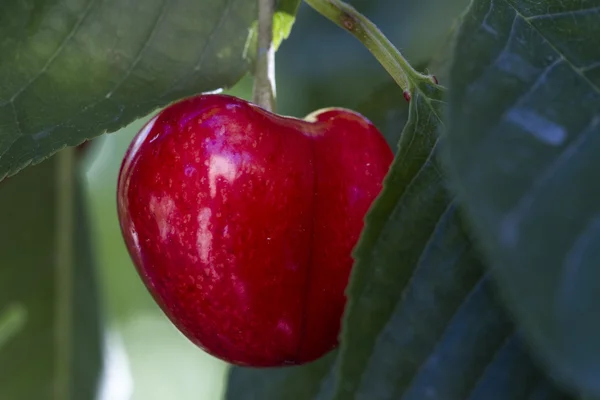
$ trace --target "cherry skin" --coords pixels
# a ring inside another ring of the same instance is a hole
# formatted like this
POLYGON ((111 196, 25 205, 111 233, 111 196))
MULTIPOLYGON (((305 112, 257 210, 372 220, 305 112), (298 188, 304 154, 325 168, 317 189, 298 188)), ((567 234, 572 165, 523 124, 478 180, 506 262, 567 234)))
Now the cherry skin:
POLYGON ((366 212, 381 189, 383 179, 393 159, 392 151, 379 131, 361 115, 345 109, 326 109, 312 114, 305 120, 279 116, 238 98, 222 95, 199 95, 171 105, 148 123, 134 139, 123 160, 117 190, 118 211, 122 232, 131 257, 148 290, 171 321, 194 343, 209 353, 233 364, 264 367, 302 364, 316 359, 336 347, 345 300, 345 290, 353 262, 351 252, 359 237, 366 212))

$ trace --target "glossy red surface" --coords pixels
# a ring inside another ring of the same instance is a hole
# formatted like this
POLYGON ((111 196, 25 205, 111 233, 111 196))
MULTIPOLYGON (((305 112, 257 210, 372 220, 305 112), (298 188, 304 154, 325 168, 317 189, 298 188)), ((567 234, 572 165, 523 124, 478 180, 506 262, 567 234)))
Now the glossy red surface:
POLYGON ((393 157, 391 150, 378 130, 362 116, 347 110, 337 109, 324 110, 303 120, 278 116, 240 99, 222 95, 204 95, 184 100, 169 107, 147 124, 132 143, 122 165, 118 186, 118 209, 123 235, 133 260, 148 289, 169 318, 188 338, 211 354, 237 365, 270 366, 301 364, 318 358, 336 346, 345 300, 344 291, 352 264, 351 252, 363 227, 363 217, 376 196, 393 157))

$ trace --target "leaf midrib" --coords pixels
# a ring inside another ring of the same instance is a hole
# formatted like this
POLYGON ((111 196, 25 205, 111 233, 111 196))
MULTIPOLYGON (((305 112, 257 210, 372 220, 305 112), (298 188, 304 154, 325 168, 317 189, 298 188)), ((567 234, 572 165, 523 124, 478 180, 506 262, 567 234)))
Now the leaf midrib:
POLYGON ((503 0, 506 4, 514 10, 517 16, 523 20, 528 26, 544 39, 544 40, 560 58, 562 58, 571 69, 580 77, 585 80, 596 93, 600 95, 600 87, 598 86, 583 74, 580 68, 576 67, 572 60, 570 59, 558 49, 557 45, 546 36, 535 25, 531 23, 531 20, 537 16, 526 17, 517 7, 517 5, 513 4, 514 0, 503 0))

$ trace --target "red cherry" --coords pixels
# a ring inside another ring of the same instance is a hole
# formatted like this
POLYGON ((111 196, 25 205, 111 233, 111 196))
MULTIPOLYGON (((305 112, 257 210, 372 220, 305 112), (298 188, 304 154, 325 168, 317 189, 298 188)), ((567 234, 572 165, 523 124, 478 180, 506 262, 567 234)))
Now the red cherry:
POLYGON ((193 342, 211 354, 234 364, 261 367, 300 364, 317 359, 336 346, 345 300, 344 292, 352 265, 351 251, 359 236, 367 210, 379 192, 393 155, 381 133, 361 115, 344 109, 326 109, 310 115, 306 120, 278 116, 240 99, 223 95, 202 95, 181 101, 167 108, 145 126, 131 144, 122 164, 118 186, 118 212, 124 239, 139 273, 154 298, 173 323, 193 342))

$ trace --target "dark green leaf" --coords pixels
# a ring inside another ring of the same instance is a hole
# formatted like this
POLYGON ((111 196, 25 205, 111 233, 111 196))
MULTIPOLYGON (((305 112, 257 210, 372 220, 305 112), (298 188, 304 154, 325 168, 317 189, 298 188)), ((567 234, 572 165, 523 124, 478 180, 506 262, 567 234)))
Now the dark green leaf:
MULTIPOLYGON (((340 353, 336 363, 338 378, 334 399, 341 400, 352 398, 378 400, 402 398, 406 400, 439 399, 449 400, 526 399, 541 385, 547 385, 546 379, 532 363, 520 344, 513 325, 498 302, 484 270, 446 190, 436 155, 439 149, 438 132, 441 128, 442 90, 424 82, 417 91, 411 103, 408 122, 402 134, 398 153, 384 184, 384 189, 367 216, 365 229, 354 253, 356 261, 348 290, 349 301, 345 315, 340 353)), ((550 388, 549 396, 564 396, 554 388, 550 388)))
POLYGON ((597 39, 600 35, 600 0, 565 1, 505 0, 474 0, 460 32, 450 79, 447 139, 444 156, 454 188, 479 241, 503 296, 522 329, 524 336, 555 377, 584 392, 600 396, 600 320, 597 313, 600 294, 600 189, 598 174, 600 166, 600 50, 597 39))
POLYGON ((7 174, 12 175, 29 164, 38 162, 66 145, 74 145, 107 131, 113 131, 161 106, 185 96, 234 84, 248 69, 249 64, 244 55, 249 28, 256 17, 256 0, 182 0, 177 2, 165 0, 109 0, 105 1, 83 0, 66 1, 50 0, 30 2, 17 0, 4 1, 0 15, 0 156, 0 179, 7 174))
POLYGON ((332 352, 320 360, 303 366, 268 369, 259 369, 232 367, 229 374, 226 400, 311 400, 315 399, 324 384, 325 379, 331 370, 331 366, 337 352, 332 352))
POLYGON ((434 94, 434 101, 417 91, 410 105, 409 120, 402 134, 395 160, 384 183, 384 189, 367 216, 365 228, 354 253, 356 260, 348 290, 349 299, 344 320, 339 367, 338 399, 347 398, 356 391, 378 335, 388 321, 419 258, 423 247, 437 223, 440 214, 447 208, 449 200, 435 161, 431 156, 438 139, 437 131, 440 120, 442 91, 431 87, 424 88, 434 94))
POLYGON ((3 256, 0 274, 0 312, 13 310, 13 319, 20 319, 20 327, 0 346, 0 398, 20 400, 57 398, 64 399, 93 399, 96 393, 101 366, 101 349, 102 341, 97 292, 82 192, 67 155, 66 162, 61 162, 61 153, 49 160, 0 183, 0 220, 3 228, 0 232, 0 252, 3 256))
POLYGON ((293 16, 295 16, 301 3, 302 3, 302 0, 277 0, 277 11, 279 11, 287 14, 293 16))

